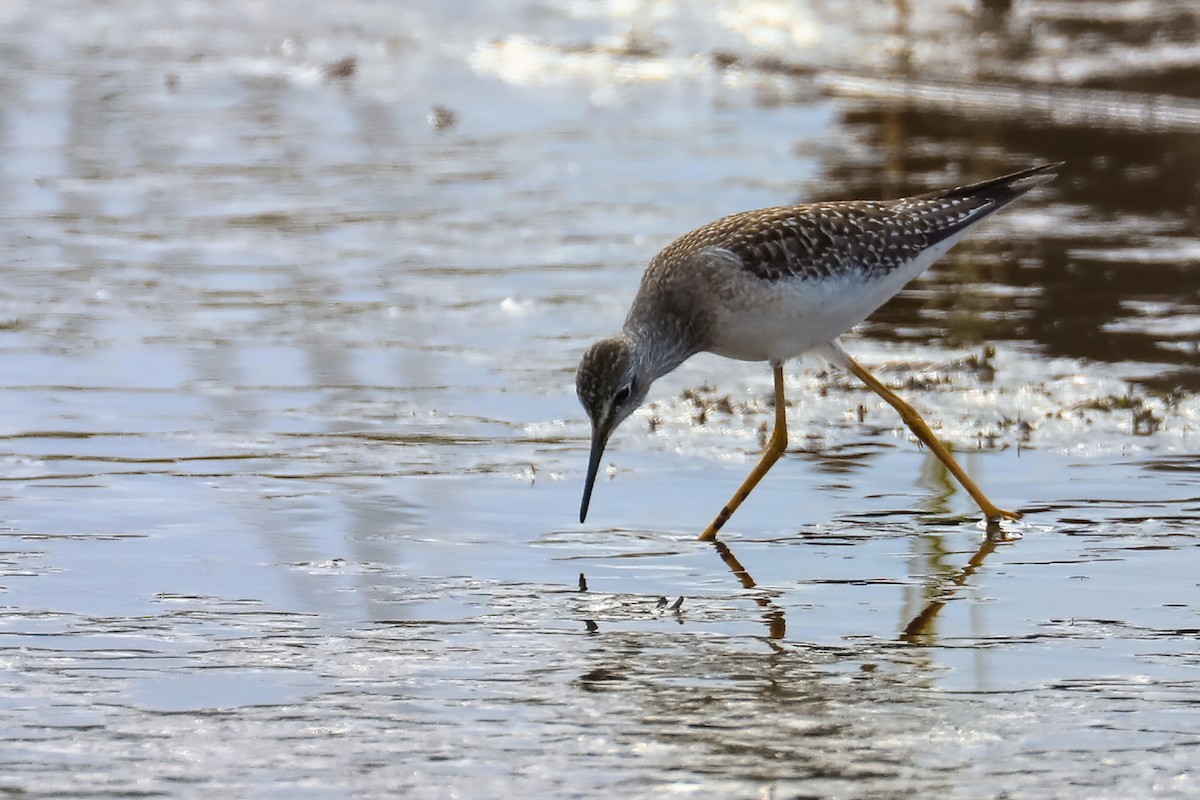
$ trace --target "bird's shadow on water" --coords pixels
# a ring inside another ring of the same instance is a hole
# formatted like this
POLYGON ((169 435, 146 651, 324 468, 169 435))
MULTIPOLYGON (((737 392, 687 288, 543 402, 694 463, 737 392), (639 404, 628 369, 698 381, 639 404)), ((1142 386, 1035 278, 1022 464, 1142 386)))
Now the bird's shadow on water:
MULTIPOLYGON (((941 586, 930 600, 904 626, 897 637, 899 641, 911 644, 930 644, 934 636, 933 626, 942 609, 954 598, 953 589, 963 586, 982 566, 999 545, 1012 539, 997 522, 988 521, 984 540, 965 566, 942 582, 941 586)), ((764 611, 764 619, 768 629, 768 641, 776 642, 786 638, 787 621, 784 609, 767 594, 761 592, 753 599, 764 611)), ((715 538, 711 543, 716 553, 745 589, 756 589, 759 585, 751 573, 738 558, 727 543, 715 538)))

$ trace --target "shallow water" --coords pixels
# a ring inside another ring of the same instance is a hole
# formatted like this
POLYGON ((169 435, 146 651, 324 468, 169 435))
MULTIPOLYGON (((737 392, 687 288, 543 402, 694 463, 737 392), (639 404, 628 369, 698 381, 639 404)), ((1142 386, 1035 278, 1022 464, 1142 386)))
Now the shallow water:
POLYGON ((1200 469, 1197 453, 1200 286, 1197 15, 1189 3, 978 4, 866 4, 855 18, 823 3, 478 3, 340 3, 299 14, 287 3, 9 3, 0 14, 0 232, 0 399, 0 792, 14 796, 465 797, 509 796, 882 797, 1185 797, 1197 795, 1200 469), (694 539, 750 467, 771 414, 769 369, 701 355, 656 385, 649 404, 615 435, 586 526, 575 523, 588 439, 572 378, 582 348, 618 327, 647 258, 674 236, 725 213, 796 200, 919 192, 1063 159, 1061 178, 1000 215, 846 339, 847 347, 922 410, 994 499, 1027 517, 989 536, 970 502, 876 398, 814 360, 788 370, 792 449, 729 524, 718 548, 694 539))

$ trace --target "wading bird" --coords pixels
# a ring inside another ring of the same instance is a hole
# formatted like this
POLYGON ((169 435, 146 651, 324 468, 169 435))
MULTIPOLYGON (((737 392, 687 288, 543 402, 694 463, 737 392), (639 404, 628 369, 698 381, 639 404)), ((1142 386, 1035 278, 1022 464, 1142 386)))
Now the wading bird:
POLYGON ((652 383, 698 352, 709 352, 739 360, 768 362, 773 368, 775 427, 758 464, 699 538, 712 539, 788 446, 782 366, 788 360, 811 350, 853 373, 894 408, 920 441, 933 451, 977 503, 988 520, 1015 519, 1021 515, 996 507, 967 475, 917 412, 854 360, 836 339, 922 273, 989 215, 1054 177, 1059 164, 1046 164, 976 184, 896 200, 825 202, 749 211, 720 219, 676 239, 651 260, 621 331, 592 345, 584 354, 576 374, 576 392, 591 422, 591 445, 579 520, 585 520, 602 455, 613 430, 643 402, 652 383))

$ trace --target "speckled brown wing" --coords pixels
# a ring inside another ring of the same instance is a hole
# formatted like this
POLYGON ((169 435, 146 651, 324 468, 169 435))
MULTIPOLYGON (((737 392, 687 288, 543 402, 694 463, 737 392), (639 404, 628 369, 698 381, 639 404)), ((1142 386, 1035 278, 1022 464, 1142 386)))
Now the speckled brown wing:
POLYGON ((870 279, 887 274, 918 257, 922 251, 961 230, 989 210, 986 204, 975 204, 958 198, 950 200, 929 200, 881 202, 839 202, 772 210, 745 215, 737 231, 722 245, 740 257, 746 270, 763 279, 773 281, 785 278, 817 279, 852 275, 870 279))
POLYGON ((856 201, 821 203, 750 211, 720 219, 676 240, 661 255, 669 260, 708 247, 719 247, 738 255, 747 271, 769 282, 787 278, 815 279, 849 276, 871 279, 881 277, 914 260, 926 249, 958 233, 1052 177, 1051 170, 1058 165, 1046 165, 988 181, 926 195, 890 201, 856 201))

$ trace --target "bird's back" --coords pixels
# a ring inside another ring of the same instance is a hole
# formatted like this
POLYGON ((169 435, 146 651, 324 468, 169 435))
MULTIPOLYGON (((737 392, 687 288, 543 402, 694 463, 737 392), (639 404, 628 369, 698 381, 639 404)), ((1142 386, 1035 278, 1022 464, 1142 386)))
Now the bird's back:
POLYGON ((737 359, 781 361, 833 339, 863 319, 944 254, 978 222, 1052 177, 1058 164, 1049 164, 963 187, 889 201, 843 201, 806 204, 749 211, 716 220, 673 241, 651 261, 626 322, 626 329, 667 328, 660 340, 679 342, 679 353, 706 350, 737 359))
POLYGON ((816 280, 841 277, 880 278, 917 259, 924 252, 972 226, 1033 188, 1051 179, 1057 164, 1049 164, 968 186, 889 201, 843 201, 806 204, 749 211, 719 219, 673 241, 654 260, 666 264, 684 263, 693 254, 708 248, 720 248, 737 256, 746 272, 767 281, 795 278, 816 280))

